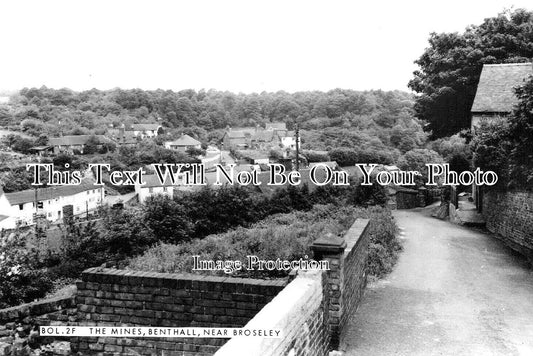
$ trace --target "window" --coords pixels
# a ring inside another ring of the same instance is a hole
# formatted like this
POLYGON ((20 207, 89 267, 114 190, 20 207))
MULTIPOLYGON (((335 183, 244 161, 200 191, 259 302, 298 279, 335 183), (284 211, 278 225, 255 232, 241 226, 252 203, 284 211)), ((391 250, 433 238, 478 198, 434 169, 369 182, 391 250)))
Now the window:
POLYGON ((90 193, 89 189, 87 192, 87 195, 91 194, 90 193))
POLYGON ((23 210, 24 206, 24 204, 19 204, 19 210, 23 210))
POLYGON ((149 189, 149 193, 153 193, 153 189, 151 186, 149 189))
POLYGON ((163 190, 165 192, 167 192, 167 187, 164 187, 163 190))

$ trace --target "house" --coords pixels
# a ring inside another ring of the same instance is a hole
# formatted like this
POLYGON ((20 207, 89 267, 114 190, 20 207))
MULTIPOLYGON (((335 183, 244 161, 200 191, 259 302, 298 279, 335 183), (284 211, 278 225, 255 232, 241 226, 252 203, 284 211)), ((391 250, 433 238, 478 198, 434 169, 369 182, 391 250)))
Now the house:
POLYGON ((170 149, 176 150, 181 152, 185 152, 189 149, 201 149, 201 142, 197 140, 186 134, 182 134, 181 137, 174 141, 168 141, 164 143, 165 148, 170 149))
POLYGON ((265 150, 277 144, 278 137, 275 135, 274 131, 258 130, 251 136, 250 141, 250 146, 258 149, 265 150))
POLYGON ((86 182, 79 185, 63 186, 55 186, 43 188, 33 189, 9 193, 4 193, 0 188, 0 215, 4 217, 0 222, 0 228, 13 229, 18 225, 33 225, 37 214, 49 221, 54 222, 63 218, 66 211, 71 210, 74 216, 92 213, 102 204, 104 195, 104 189, 100 186, 96 186, 91 183, 86 182))
POLYGON ((53 153, 53 147, 51 146, 35 146, 31 148, 30 147, 30 152, 34 153, 35 154, 40 157, 43 157, 48 156, 48 155, 53 153))
POLYGON ((268 152, 266 152, 258 150, 244 150, 242 151, 237 151, 237 155, 241 157, 249 163, 252 164, 256 165, 263 164, 268 164, 270 161, 268 152))
POLYGON ((234 149, 238 149, 247 148, 250 144, 251 135, 242 131, 235 131, 230 128, 224 134, 222 139, 225 150, 234 149))
POLYGON ((101 135, 75 135, 71 136, 64 136, 53 138, 49 138, 49 146, 51 146, 54 154, 66 153, 70 154, 79 153, 84 154, 84 149, 88 141, 93 137, 97 139, 100 144, 109 143, 113 143, 110 139, 105 136, 101 135))
MULTIPOLYGON (((279 139, 281 147, 284 149, 296 150, 296 135, 294 131, 278 131, 277 135, 279 139)), ((300 138, 298 144, 299 144, 298 148, 300 148, 300 138)))
POLYGON ((270 122, 265 124, 265 130, 269 131, 273 131, 278 133, 281 132, 286 132, 287 130, 286 124, 283 122, 270 122))
POLYGON ((135 184, 135 191, 138 195, 138 199, 141 204, 145 203, 148 198, 157 195, 163 195, 167 196, 172 199, 174 195, 174 187, 169 178, 165 182, 161 183, 157 175, 153 174, 154 175, 147 175, 143 176, 144 184, 145 185, 135 184))
POLYGON ((533 67, 532 63, 510 63, 508 64, 485 64, 482 69, 474 101, 471 110, 472 118, 471 127, 473 131, 482 121, 493 120, 496 118, 506 118, 513 110, 514 106, 518 101, 513 89, 523 84, 528 77, 533 74, 533 67))
POLYGON ((132 131, 134 136, 139 138, 141 139, 148 138, 152 138, 157 137, 161 130, 162 130, 162 126, 158 124, 146 123, 142 123, 140 124, 134 124, 129 126, 126 130, 127 131, 132 131))
MULTIPOLYGON (((514 89, 524 83, 533 73, 533 63, 511 63, 507 64, 492 64, 483 66, 473 104, 471 110, 472 117, 471 128, 475 135, 475 129, 479 126, 481 122, 493 122, 500 118, 505 118, 509 116, 518 102, 514 89)), ((481 213, 483 204, 483 186, 472 185, 472 197, 475 203, 476 209, 481 213)))
POLYGON ((140 137, 135 136, 133 131, 126 131, 124 126, 117 129, 110 129, 106 132, 116 144, 120 146, 132 146, 136 145, 139 141, 140 137))
POLYGON ((129 193, 121 195, 109 195, 105 197, 104 203, 110 206, 114 206, 118 204, 121 204, 122 206, 126 205, 130 206, 135 204, 137 201, 137 193, 135 192, 131 192, 133 193, 129 193))

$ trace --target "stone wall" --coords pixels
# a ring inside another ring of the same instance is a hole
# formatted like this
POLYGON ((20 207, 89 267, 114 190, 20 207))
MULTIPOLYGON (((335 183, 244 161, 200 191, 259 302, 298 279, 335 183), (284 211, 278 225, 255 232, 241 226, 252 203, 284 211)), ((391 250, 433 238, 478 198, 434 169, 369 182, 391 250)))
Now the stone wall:
MULTIPOLYGON (((369 240, 369 235, 366 230, 368 226, 369 221, 365 219, 358 219, 352 226, 345 236, 347 246, 344 252, 344 268, 341 270, 343 274, 342 286, 340 286, 340 290, 342 299, 342 311, 339 322, 339 331, 343 330, 349 318, 356 310, 363 295, 367 280, 367 267, 369 240)), ((334 342, 338 343, 338 339, 334 342)))
POLYGON ((297 355, 322 356, 327 355, 329 350, 338 348, 341 334, 350 316, 353 316, 362 297, 367 278, 366 269, 370 236, 367 229, 369 221, 364 218, 356 221, 343 238, 326 237, 316 240, 311 247, 315 253, 314 259, 329 261, 330 271, 299 271, 295 279, 254 317, 245 328, 281 329, 283 333, 282 338, 270 339, 233 338, 218 351, 214 356, 274 356, 297 355))
POLYGON ((419 202, 420 200, 418 196, 418 192, 415 190, 410 190, 406 189, 397 191, 396 196, 395 194, 396 209, 411 209, 420 206, 419 202))
MULTIPOLYGON (((262 280, 235 278, 202 276, 190 274, 174 274, 130 271, 94 268, 83 272, 81 281, 77 283, 78 292, 77 297, 79 326, 152 326, 175 327, 242 327, 282 290, 287 284, 287 280, 262 280)), ((122 355, 147 354, 211 355, 228 339, 174 338, 79 338, 73 341, 73 350, 86 355, 110 352, 122 355)))
POLYGON ((281 338, 233 338, 222 347, 215 355, 220 356, 274 356, 289 355, 322 356, 327 354, 329 347, 328 325, 327 320, 329 314, 324 312, 327 308, 327 287, 326 280, 321 271, 300 272, 296 278, 268 304, 247 324, 245 328, 270 329, 280 329, 282 333, 281 338))
POLYGON ((45 351, 49 354, 54 355, 68 354, 70 350, 69 338, 63 338, 39 337, 37 328, 38 326, 59 325, 63 325, 70 322, 76 322, 76 307, 74 295, 72 294, 64 297, 54 298, 26 304, 0 310, 0 356, 7 356, 13 355, 24 356, 37 351, 35 350, 45 351))
POLYGON ((500 192, 492 190, 485 192, 483 199, 483 215, 486 221, 486 226, 488 230, 495 234, 513 249, 521 253, 527 257, 533 262, 533 192, 500 192))

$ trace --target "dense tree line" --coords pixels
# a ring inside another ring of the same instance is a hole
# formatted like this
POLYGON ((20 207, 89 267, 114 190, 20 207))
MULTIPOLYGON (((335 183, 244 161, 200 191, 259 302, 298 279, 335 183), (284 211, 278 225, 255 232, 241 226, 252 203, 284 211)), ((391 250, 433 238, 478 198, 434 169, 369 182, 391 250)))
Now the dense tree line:
POLYGON ((533 12, 519 9, 512 11, 506 11, 494 17, 485 19, 482 24, 470 26, 462 33, 432 33, 429 39, 429 46, 416 62, 419 67, 409 85, 411 89, 420 94, 416 100, 415 108, 417 117, 422 120, 428 122, 428 129, 432 130, 434 137, 442 137, 454 134, 465 128, 469 128, 471 117, 470 113, 483 64, 509 63, 516 62, 529 62, 533 56, 533 12))
POLYGON ((64 89, 39 88, 23 88, 18 95, 11 96, 12 110, 3 109, 0 113, 0 126, 23 124, 25 130, 32 131, 37 124, 34 119, 46 124, 60 121, 64 125, 90 130, 99 129, 101 122, 118 124, 128 120, 136 122, 161 118, 162 122, 169 127, 199 126, 207 130, 231 126, 253 126, 271 121, 304 122, 320 119, 334 119, 348 113, 356 115, 375 115, 377 120, 387 124, 392 116, 396 115, 412 105, 412 96, 403 92, 366 91, 362 92, 338 89, 327 92, 299 92, 292 94, 281 91, 275 93, 245 94, 237 94, 213 90, 205 91, 184 90, 176 92, 169 90, 146 91, 139 89, 126 90, 116 89, 108 91, 92 90, 80 92, 64 89))
MULTIPOLYGON (((117 89, 107 91, 93 90, 80 92, 65 89, 25 88, 11 98, 10 105, 0 108, 0 126, 22 131, 36 137, 44 133, 51 137, 61 134, 104 134, 112 125, 116 127, 143 122, 158 122, 174 133, 184 132, 203 141, 215 141, 221 138, 223 131, 227 126, 238 127, 263 125, 268 122, 283 121, 292 129, 297 122, 305 132, 325 130, 325 134, 335 139, 341 131, 361 131, 360 142, 369 136, 378 138, 382 145, 389 145, 389 131, 394 131, 394 144, 400 144, 398 134, 421 131, 421 126, 413 119, 412 112, 413 96, 404 92, 333 90, 326 92, 299 92, 291 94, 281 91, 273 93, 241 94, 211 90, 207 91, 184 90, 177 92, 166 90, 145 91, 138 89, 127 90, 117 89), (382 128, 385 132, 378 135, 382 128)), ((305 139, 311 144, 315 137, 311 134, 305 139)), ((325 145, 340 146, 338 142, 330 142, 325 145)), ((409 142, 404 142, 403 146, 409 146, 409 142)))

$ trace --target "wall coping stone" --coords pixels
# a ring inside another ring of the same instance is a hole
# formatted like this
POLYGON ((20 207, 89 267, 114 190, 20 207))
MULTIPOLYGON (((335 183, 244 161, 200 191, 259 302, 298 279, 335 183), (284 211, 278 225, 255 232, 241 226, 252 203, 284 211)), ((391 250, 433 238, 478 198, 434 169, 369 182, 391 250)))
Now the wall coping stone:
POLYGON ((0 309, 0 323, 5 323, 15 321, 30 316, 38 316, 57 311, 64 308, 75 307, 75 291, 71 291, 69 295, 65 296, 51 298, 2 309, 0 309))
POLYGON ((277 286, 284 287, 287 283, 287 279, 259 279, 219 276, 214 276, 186 273, 169 273, 149 272, 130 270, 124 270, 96 267, 90 268, 82 272, 81 277, 82 281, 86 282, 105 283, 113 284, 114 283, 124 283, 126 280, 129 285, 140 285, 158 287, 183 288, 192 287, 196 288, 203 284, 215 284, 238 285, 244 284, 251 286, 277 286))

